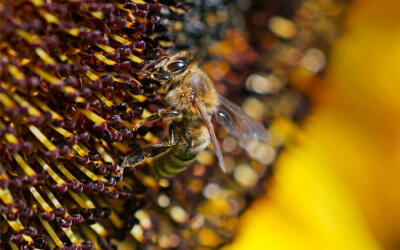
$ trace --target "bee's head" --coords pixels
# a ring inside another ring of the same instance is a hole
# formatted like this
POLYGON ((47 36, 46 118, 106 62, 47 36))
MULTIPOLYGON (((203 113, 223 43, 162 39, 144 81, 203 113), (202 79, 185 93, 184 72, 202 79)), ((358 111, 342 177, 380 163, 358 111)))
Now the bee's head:
POLYGON ((173 56, 165 58, 159 61, 155 66, 155 71, 153 74, 154 77, 162 83, 164 84, 167 89, 171 89, 177 85, 182 81, 187 74, 192 62, 190 59, 188 52, 184 51, 185 52, 180 52, 173 56))

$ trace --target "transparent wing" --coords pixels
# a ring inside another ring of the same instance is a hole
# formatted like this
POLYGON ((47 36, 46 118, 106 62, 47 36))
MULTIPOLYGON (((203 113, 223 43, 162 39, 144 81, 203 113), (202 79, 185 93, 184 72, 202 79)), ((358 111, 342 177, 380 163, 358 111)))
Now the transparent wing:
POLYGON ((264 126, 258 122, 248 116, 240 107, 223 97, 219 95, 220 104, 218 110, 214 116, 216 121, 227 129, 227 131, 238 139, 240 145, 245 149, 247 149, 247 146, 250 141, 256 139, 264 142, 269 141, 269 137, 267 132, 264 126))

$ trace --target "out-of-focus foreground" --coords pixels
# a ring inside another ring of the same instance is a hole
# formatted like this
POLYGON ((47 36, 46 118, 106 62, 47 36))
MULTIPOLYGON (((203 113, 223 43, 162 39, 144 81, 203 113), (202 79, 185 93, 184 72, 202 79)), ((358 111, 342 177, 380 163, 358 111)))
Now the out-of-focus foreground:
POLYGON ((313 95, 316 103, 302 130, 304 135, 298 145, 289 147, 281 156, 275 168, 275 175, 267 184, 268 194, 254 204, 243 217, 238 238, 228 249, 380 249, 398 249, 400 245, 400 201, 398 192, 400 173, 400 98, 398 97, 400 76, 398 61, 400 57, 400 17, 398 13, 400 2, 393 0, 378 1, 374 0, 360 0, 354 2, 349 9, 345 24, 345 35, 334 45, 327 73, 320 83, 321 87, 313 95))

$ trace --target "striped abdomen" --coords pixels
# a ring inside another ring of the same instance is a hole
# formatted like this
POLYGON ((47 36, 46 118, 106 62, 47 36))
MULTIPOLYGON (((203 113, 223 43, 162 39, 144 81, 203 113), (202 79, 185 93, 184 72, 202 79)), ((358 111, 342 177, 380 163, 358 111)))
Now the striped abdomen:
POLYGON ((189 165, 189 164, 193 162, 196 157, 196 155, 188 159, 182 159, 178 158, 171 150, 167 152, 154 161, 154 166, 155 170, 159 176, 164 177, 170 177, 175 175, 181 172, 186 169, 189 165))
POLYGON ((187 168, 195 159, 198 153, 202 151, 209 145, 210 139, 207 129, 203 126, 198 127, 198 124, 190 124, 186 123, 176 126, 176 134, 177 136, 175 145, 155 159, 154 160, 153 165, 157 174, 163 177, 170 177, 175 175, 181 172, 187 168))

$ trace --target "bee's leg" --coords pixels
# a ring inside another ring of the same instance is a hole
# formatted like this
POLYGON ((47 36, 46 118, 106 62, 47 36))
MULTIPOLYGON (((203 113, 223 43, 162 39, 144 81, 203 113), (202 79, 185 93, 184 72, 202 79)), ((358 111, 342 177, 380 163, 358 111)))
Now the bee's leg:
POLYGON ((122 168, 129 167, 134 167, 141 163, 147 159, 155 157, 166 151, 170 149, 172 145, 166 144, 157 144, 153 145, 150 145, 139 149, 126 156, 122 164, 121 165, 122 168))
POLYGON ((174 110, 164 109, 160 109, 159 111, 151 115, 143 120, 135 126, 135 130, 139 129, 139 128, 148 123, 153 122, 160 120, 168 120, 172 121, 181 119, 182 115, 180 112, 174 110))
POLYGON ((171 145, 171 146, 175 145, 176 142, 175 137, 175 128, 176 124, 174 122, 170 124, 169 129, 169 145, 171 145))
POLYGON ((172 123, 169 128, 169 139, 168 143, 151 145, 141 148, 133 152, 124 158, 124 159, 121 165, 121 179, 122 177, 124 168, 134 167, 145 161, 147 159, 155 157, 165 152, 166 153, 171 147, 175 145, 176 142, 175 137, 175 123, 172 123))
POLYGON ((146 121, 150 122, 162 119, 166 119, 173 120, 180 119, 182 116, 183 115, 179 112, 174 110, 164 109, 160 109, 159 111, 151 115, 145 119, 146 121))

